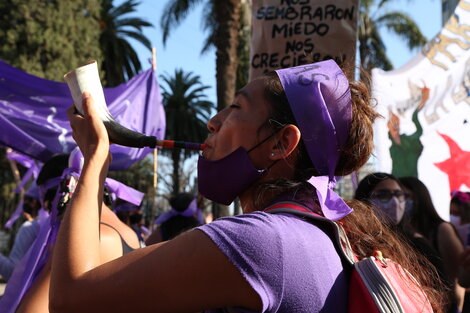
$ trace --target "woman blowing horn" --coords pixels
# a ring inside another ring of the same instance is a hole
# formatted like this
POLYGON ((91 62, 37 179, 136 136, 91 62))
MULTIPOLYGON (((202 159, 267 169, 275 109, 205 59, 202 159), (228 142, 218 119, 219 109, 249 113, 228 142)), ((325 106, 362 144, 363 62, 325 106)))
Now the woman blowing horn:
POLYGON ((373 147, 372 124, 378 114, 370 107, 368 93, 362 83, 350 83, 335 62, 329 61, 280 70, 252 81, 237 93, 232 105, 222 110, 208 122, 209 135, 205 143, 206 147, 198 163, 198 190, 208 199, 227 204, 239 196, 244 215, 220 219, 179 236, 172 240, 141 249, 99 266, 99 235, 98 228, 103 185, 111 158, 107 133, 93 106, 93 100, 85 94, 83 101, 85 117, 73 115, 73 107, 69 112, 74 137, 85 158, 85 164, 71 206, 64 217, 56 245, 52 267, 51 304, 52 312, 221 312, 229 310, 251 312, 347 312, 348 275, 328 233, 321 227, 291 214, 269 214, 262 210, 284 200, 297 203, 331 220, 340 221, 348 231, 352 245, 361 258, 368 256, 377 248, 407 269, 417 278, 436 311, 441 312, 440 295, 433 287, 425 268, 418 267, 407 247, 401 245, 368 209, 353 201, 346 204, 333 190, 336 176, 346 175, 361 167, 370 156, 373 147))

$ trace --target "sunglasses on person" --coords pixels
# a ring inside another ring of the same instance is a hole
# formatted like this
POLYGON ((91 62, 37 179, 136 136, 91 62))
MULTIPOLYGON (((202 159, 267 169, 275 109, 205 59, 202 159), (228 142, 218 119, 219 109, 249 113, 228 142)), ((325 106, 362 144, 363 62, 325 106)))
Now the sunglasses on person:
POLYGON ((397 198, 399 202, 404 202, 406 199, 407 195, 405 192, 398 190, 391 192, 393 191, 385 190, 380 190, 376 191, 371 194, 371 198, 379 200, 379 201, 384 203, 390 201, 390 198, 391 200, 393 196, 397 198))

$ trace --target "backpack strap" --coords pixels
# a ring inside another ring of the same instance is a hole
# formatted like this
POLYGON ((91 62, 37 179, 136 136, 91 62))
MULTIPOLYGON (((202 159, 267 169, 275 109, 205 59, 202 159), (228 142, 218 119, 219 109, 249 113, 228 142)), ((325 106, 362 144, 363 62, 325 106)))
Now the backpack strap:
POLYGON ((271 214, 282 213, 292 214, 293 215, 306 218, 311 221, 323 223, 329 225, 333 230, 333 236, 332 238, 339 255, 351 266, 359 260, 355 255, 351 246, 345 230, 339 223, 332 221, 320 215, 313 212, 306 207, 298 203, 286 201, 283 202, 279 202, 264 209, 263 211, 271 214))

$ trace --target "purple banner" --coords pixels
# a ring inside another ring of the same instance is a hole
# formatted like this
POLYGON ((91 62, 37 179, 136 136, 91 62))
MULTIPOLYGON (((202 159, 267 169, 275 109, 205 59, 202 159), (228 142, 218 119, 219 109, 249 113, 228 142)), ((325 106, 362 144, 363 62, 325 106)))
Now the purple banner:
MULTIPOLYGON (((72 105, 73 101, 66 83, 51 81, 34 76, 15 68, 0 60, 0 143, 37 160, 45 162, 55 153, 70 153, 76 145, 71 136, 71 131, 66 111, 72 105)), ((163 139, 165 131, 165 113, 163 107, 159 88, 154 71, 150 69, 136 76, 126 83, 113 88, 105 88, 104 93, 110 112, 119 123, 126 127, 150 136, 155 136, 159 139, 163 139)), ((125 170, 152 150, 148 148, 139 149, 113 145, 111 149, 113 156, 113 161, 110 170, 125 170)))

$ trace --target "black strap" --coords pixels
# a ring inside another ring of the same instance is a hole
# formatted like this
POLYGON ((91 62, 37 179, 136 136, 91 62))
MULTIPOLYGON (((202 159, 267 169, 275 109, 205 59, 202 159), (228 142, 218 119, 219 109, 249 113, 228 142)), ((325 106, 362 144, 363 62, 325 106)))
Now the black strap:
POLYGON ((114 227, 109 224, 102 222, 99 223, 106 226, 107 226, 111 228, 119 235, 121 242, 123 253, 123 255, 128 253, 134 251, 135 249, 128 245, 126 241, 123 238, 118 230, 114 227))

